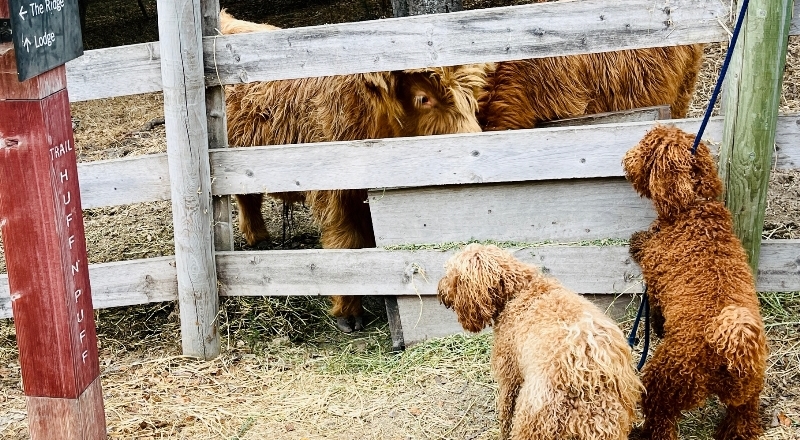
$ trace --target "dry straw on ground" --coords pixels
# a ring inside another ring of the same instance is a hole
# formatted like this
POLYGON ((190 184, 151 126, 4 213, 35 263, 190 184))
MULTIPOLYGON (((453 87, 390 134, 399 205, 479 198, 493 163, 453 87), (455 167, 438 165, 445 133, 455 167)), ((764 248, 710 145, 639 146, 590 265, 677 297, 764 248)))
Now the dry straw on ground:
MULTIPOLYGON (((426 342, 398 355, 389 353, 390 341, 383 304, 377 299, 368 300, 368 330, 351 336, 338 333, 326 313, 326 298, 222 298, 220 318, 223 354, 213 361, 197 361, 180 356, 179 322, 174 302, 97 311, 103 386, 110 437, 116 439, 182 438, 187 439, 493 439, 498 434, 494 409, 495 387, 488 368, 491 334, 472 337, 455 336, 426 342)), ((81 162, 165 151, 162 102, 159 93, 75 104, 76 139, 81 162)), ((771 348, 767 384, 762 401, 767 439, 800 439, 800 293, 765 293, 760 295, 771 348)), ((85 210, 90 260, 94 263, 173 254, 172 223, 169 201, 85 210)), ((294 3, 283 0, 274 2, 235 2, 228 6, 246 18, 290 26, 386 17, 389 1, 378 0, 294 3)), ((10 439, 28 438, 13 324, 5 319, 0 326, 0 436, 10 439)), ((103 36, 112 33, 129 43, 154 39, 153 23, 143 19, 135 2, 113 0, 90 4, 90 48, 123 43, 103 36), (127 27, 119 26, 119 15, 128 15, 127 27)), ((800 172, 773 172, 765 223, 766 238, 800 238, 800 172)), ((271 201, 264 208, 274 240, 267 247, 301 248, 318 246, 317 233, 303 207, 297 207, 285 241, 281 204, 271 201)), ((800 111, 800 38, 792 37, 780 106, 783 113, 800 111)), ((697 117, 703 113, 725 51, 721 45, 709 45, 690 116, 697 117)), ((683 439, 707 439, 722 410, 713 399, 703 409, 690 413, 680 427, 683 439)), ((467 8, 526 3, 517 1, 464 1, 467 8)), ((633 301, 620 325, 628 330, 637 300, 633 301)), ((155 15, 155 1, 145 0, 145 6, 155 15)), ((5 272, 5 261, 0 251, 0 272, 5 272)), ((238 234, 236 249, 246 248, 238 234)))

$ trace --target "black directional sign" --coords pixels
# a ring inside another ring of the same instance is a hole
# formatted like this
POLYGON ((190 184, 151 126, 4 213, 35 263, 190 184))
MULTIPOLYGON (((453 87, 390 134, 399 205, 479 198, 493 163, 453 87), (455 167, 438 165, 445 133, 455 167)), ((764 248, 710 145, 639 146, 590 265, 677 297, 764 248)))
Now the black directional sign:
POLYGON ((78 0, 9 0, 12 34, 16 55, 18 78, 22 81, 54 68, 82 55, 83 51, 78 0))

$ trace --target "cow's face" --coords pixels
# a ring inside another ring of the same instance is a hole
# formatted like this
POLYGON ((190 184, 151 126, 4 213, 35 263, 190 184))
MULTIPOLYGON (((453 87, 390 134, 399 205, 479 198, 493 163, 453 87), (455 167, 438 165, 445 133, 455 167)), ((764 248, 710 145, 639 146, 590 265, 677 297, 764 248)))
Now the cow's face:
POLYGON ((397 118, 398 136, 410 136, 478 132, 481 131, 476 115, 477 111, 477 96, 485 85, 485 69, 481 66, 460 66, 433 69, 421 71, 411 71, 395 72, 395 95, 402 109, 397 118))

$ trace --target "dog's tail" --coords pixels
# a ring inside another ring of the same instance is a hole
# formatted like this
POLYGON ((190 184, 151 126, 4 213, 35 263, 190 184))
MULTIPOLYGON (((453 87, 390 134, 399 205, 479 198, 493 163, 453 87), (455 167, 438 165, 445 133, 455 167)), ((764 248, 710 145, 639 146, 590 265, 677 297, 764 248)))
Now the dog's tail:
POLYGON ((724 308, 706 329, 706 340, 716 352, 719 355, 726 359, 729 371, 741 376, 753 373, 763 372, 767 356, 766 340, 761 317, 747 308, 739 306, 732 305, 724 308))

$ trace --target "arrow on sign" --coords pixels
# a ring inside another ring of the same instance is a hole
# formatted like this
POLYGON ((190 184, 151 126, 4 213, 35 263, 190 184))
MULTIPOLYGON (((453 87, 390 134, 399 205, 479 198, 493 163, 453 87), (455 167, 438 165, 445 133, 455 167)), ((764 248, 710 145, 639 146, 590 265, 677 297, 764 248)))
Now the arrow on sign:
POLYGON ((23 43, 25 46, 28 53, 29 51, 29 47, 31 43, 27 37, 26 36, 24 43, 23 43))
POLYGON ((19 15, 23 21, 25 20, 24 15, 27 14, 27 11, 25 11, 23 6, 21 6, 20 10, 19 15))

